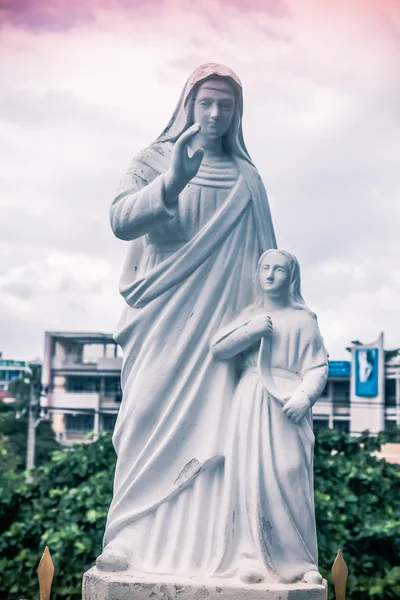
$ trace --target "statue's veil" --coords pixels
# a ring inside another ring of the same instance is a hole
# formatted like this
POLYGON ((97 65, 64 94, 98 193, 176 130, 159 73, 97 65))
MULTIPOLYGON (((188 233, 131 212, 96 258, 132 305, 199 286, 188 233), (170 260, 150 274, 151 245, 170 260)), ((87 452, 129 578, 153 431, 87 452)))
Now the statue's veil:
MULTIPOLYGON (((276 248, 276 240, 267 195, 261 178, 248 153, 243 136, 242 123, 243 109, 242 84, 236 74, 228 67, 214 63, 208 63, 197 68, 188 79, 182 92, 176 108, 166 127, 159 137, 141 155, 140 160, 150 161, 152 168, 163 153, 159 153, 157 146, 167 142, 175 142, 179 137, 193 122, 192 112, 194 93, 201 82, 213 77, 219 77, 226 78, 231 84, 235 94, 235 108, 231 123, 223 139, 225 149, 234 159, 248 186, 252 200, 252 205, 256 229, 260 244, 260 253, 271 248, 276 248), (155 150, 149 157, 148 150, 155 150)), ((131 241, 126 257, 120 281, 120 292, 126 298, 128 292, 135 281, 143 250, 142 237, 131 241)))
POLYGON ((166 127, 160 136, 155 140, 154 144, 168 141, 175 142, 184 131, 192 124, 193 100, 195 91, 202 82, 213 77, 221 77, 229 80, 235 95, 235 108, 231 123, 228 130, 223 138, 223 142, 225 150, 232 155, 236 156, 252 163, 244 141, 242 126, 243 104, 242 84, 239 78, 231 69, 226 66, 214 63, 208 63, 195 69, 187 81, 182 92, 174 112, 166 127))

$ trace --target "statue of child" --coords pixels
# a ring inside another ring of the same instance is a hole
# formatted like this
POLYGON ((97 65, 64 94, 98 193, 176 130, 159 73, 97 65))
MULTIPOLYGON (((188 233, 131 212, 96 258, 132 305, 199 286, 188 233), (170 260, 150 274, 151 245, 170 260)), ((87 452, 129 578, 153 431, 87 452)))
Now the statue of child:
POLYGON ((268 250, 259 259, 256 278, 256 302, 244 310, 236 320, 217 331, 210 344, 214 357, 223 360, 238 358, 241 376, 235 392, 227 434, 225 450, 225 483, 221 543, 215 575, 238 577, 245 582, 276 581, 291 582, 302 580, 307 583, 322 584, 322 578, 318 571, 318 558, 313 491, 313 459, 314 437, 312 427, 312 407, 321 394, 327 381, 328 359, 314 313, 307 307, 301 295, 299 262, 287 251, 268 250))

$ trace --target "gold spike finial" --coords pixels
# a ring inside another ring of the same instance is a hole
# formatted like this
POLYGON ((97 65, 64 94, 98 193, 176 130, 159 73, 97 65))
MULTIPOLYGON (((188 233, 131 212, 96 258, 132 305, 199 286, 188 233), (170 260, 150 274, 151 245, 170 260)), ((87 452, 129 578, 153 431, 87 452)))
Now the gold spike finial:
POLYGON ((348 575, 348 568, 345 561, 343 557, 342 551, 339 549, 331 570, 334 584, 336 600, 345 600, 347 579, 348 575))
POLYGON ((46 546, 40 561, 37 571, 39 583, 40 595, 40 600, 50 600, 50 596, 51 588, 54 572, 54 565, 50 553, 49 548, 46 546))

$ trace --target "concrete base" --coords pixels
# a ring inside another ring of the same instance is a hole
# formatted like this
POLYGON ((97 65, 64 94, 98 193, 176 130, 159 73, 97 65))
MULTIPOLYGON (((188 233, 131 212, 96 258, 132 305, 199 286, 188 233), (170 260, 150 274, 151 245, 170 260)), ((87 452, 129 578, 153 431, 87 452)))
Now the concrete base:
POLYGON ((320 586, 314 586, 302 583, 290 584, 245 584, 239 581, 214 578, 210 579, 187 578, 178 582, 175 578, 166 576, 158 577, 131 575, 123 573, 103 573, 94 567, 84 574, 83 581, 83 600, 226 600, 327 600, 327 582, 320 586))

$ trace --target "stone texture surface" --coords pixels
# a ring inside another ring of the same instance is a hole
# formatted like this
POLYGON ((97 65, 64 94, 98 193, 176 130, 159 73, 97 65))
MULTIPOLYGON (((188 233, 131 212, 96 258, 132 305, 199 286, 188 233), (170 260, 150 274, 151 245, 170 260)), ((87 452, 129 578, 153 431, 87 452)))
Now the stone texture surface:
POLYGON ((123 396, 114 438, 118 458, 114 484, 114 497, 109 511, 104 539, 105 550, 99 563, 106 572, 127 563, 123 557, 117 566, 113 547, 124 548, 135 556, 135 568, 153 572, 174 573, 180 569, 174 547, 184 548, 187 575, 212 571, 223 523, 219 515, 222 502, 222 472, 223 424, 228 421, 235 379, 235 359, 230 363, 214 359, 210 352, 210 337, 236 310, 239 314, 253 299, 252 284, 261 250, 277 247, 266 191, 244 144, 242 126, 242 86, 236 74, 224 65, 209 63, 196 69, 188 79, 171 119, 156 142, 136 154, 124 176, 110 209, 111 226, 115 235, 128 246, 119 288, 126 304, 115 330, 115 340, 123 350, 123 387, 123 396), (168 526, 168 536, 164 536, 164 524, 168 526))
POLYGON ((327 584, 325 580, 323 586, 313 586, 305 584, 266 584, 248 585, 228 580, 188 578, 178 582, 174 578, 165 576, 162 580, 151 577, 144 577, 122 573, 102 573, 94 567, 84 574, 83 581, 83 600, 244 600, 327 600, 327 584))

